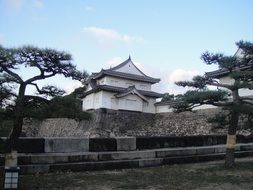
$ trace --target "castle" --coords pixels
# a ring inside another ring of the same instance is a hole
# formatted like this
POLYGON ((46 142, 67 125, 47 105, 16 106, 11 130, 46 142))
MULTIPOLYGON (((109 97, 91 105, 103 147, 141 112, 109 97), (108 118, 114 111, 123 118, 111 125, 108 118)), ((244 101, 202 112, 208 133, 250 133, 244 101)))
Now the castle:
POLYGON ((155 92, 151 90, 152 85, 159 82, 160 79, 148 76, 141 71, 133 62, 130 57, 120 64, 116 66, 109 69, 103 69, 97 73, 92 73, 88 80, 86 84, 87 88, 83 96, 83 110, 94 110, 102 108, 110 109, 115 110, 124 110, 141 112, 150 113, 156 113, 156 108, 155 104, 157 98, 161 98, 162 94, 155 92))

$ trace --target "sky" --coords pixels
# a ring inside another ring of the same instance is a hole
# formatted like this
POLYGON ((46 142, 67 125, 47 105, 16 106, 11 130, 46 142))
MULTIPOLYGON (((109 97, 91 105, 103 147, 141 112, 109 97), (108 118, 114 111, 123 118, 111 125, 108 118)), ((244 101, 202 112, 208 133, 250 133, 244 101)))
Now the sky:
MULTIPOLYGON (((223 53, 227 55, 233 55, 237 49, 234 43, 240 40, 253 41, 253 0, 127 0, 123 1, 113 0, 0 0, 0 44, 5 47, 19 47, 25 45, 32 45, 44 48, 51 48, 65 51, 72 54, 74 63, 79 70, 85 70, 89 73, 96 72, 116 65, 124 61, 131 55, 132 61, 147 75, 161 79, 160 83, 154 86, 153 90, 157 92, 175 94, 183 93, 184 89, 175 85, 174 81, 185 80, 190 80, 193 76, 217 69, 216 67, 205 65, 200 58, 201 54, 206 51, 223 53)), ((65 79, 61 77, 57 77, 43 82, 39 85, 52 84, 64 89, 68 92, 81 85, 79 82, 65 79)), ((29 77, 34 72, 22 70, 21 77, 29 77)))

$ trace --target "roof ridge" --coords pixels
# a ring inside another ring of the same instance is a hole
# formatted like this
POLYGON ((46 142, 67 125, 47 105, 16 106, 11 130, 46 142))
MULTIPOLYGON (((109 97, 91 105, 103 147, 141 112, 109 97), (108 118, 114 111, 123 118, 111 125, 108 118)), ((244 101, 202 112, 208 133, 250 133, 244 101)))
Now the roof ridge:
POLYGON ((111 70, 113 71, 109 70, 102 70, 106 72, 105 73, 109 71, 110 72, 114 72, 122 74, 120 73, 124 74, 129 75, 131 75, 139 77, 141 77, 145 78, 145 77, 154 79, 158 79, 159 78, 154 78, 147 75, 143 76, 135 74, 122 72, 118 71, 111 70))
POLYGON ((161 80, 158 78, 154 78, 149 76, 145 76, 139 75, 128 73, 122 72, 111 70, 101 70, 98 74, 90 78, 94 78, 95 79, 103 76, 104 75, 114 76, 117 77, 130 79, 142 81, 146 82, 155 83, 159 82, 161 80))
POLYGON ((140 70, 134 63, 132 60, 130 54, 128 58, 128 59, 124 61, 118 65, 108 69, 105 70, 109 71, 107 70, 111 71, 115 71, 115 70, 120 68, 124 66, 130 61, 133 65, 142 75, 147 76, 147 75, 140 70))
MULTIPOLYGON (((110 85, 106 85, 102 84, 104 85, 97 85, 96 88, 90 90, 84 93, 84 95, 82 97, 88 96, 87 95, 92 93, 95 92, 102 90, 107 90, 113 92, 121 93, 127 90, 129 87, 128 88, 112 86, 110 85)), ((159 98, 161 98, 163 94, 152 91, 149 91, 139 90, 135 88, 138 92, 139 93, 143 95, 144 96, 159 98)))
POLYGON ((131 58, 129 55, 129 58, 121 63, 111 68, 107 69, 102 69, 105 70, 114 70, 119 68, 127 64, 130 59, 131 62, 131 58))
POLYGON ((129 87, 125 89, 126 90, 122 92, 115 95, 117 97, 122 97, 127 95, 131 93, 131 92, 135 92, 133 93, 135 94, 145 101, 148 102, 147 98, 137 89, 136 88, 134 85, 133 86, 129 86, 129 87))

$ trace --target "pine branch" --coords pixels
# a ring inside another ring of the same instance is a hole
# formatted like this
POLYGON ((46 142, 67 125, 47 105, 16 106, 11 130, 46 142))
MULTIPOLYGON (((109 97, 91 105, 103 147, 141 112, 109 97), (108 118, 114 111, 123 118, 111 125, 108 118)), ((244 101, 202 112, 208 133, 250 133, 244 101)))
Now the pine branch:
POLYGON ((240 100, 253 100, 253 97, 245 96, 241 97, 240 96, 240 100))
POLYGON ((10 75, 14 78, 20 83, 24 82, 23 81, 21 77, 16 73, 12 72, 11 70, 4 66, 1 66, 1 67, 3 70, 4 71, 10 75))

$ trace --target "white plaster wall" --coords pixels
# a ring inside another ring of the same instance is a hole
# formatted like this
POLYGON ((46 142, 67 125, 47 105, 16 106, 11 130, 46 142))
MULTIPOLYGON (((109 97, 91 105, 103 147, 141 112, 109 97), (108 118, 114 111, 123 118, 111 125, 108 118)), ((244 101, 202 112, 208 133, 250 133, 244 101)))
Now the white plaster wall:
POLYGON ((102 103, 102 91, 99 92, 94 95, 94 109, 97 109, 101 107, 102 103))
POLYGON ((156 112, 156 108, 154 104, 155 103, 155 99, 154 98, 150 98, 148 99, 148 103, 142 100, 139 96, 131 94, 121 98, 116 98, 113 93, 108 92, 104 91, 100 91, 100 92, 88 95, 83 99, 83 110, 86 110, 104 108, 118 110, 120 109, 123 110, 138 111, 148 113, 154 113, 156 112))
POLYGON ((106 108, 111 109, 112 105, 111 107, 111 98, 114 98, 114 94, 109 92, 103 91, 101 91, 102 95, 102 100, 100 109, 101 108, 106 108))
POLYGON ((149 83, 135 81, 126 79, 122 79, 114 77, 107 76, 105 77, 104 78, 104 84, 107 85, 120 87, 127 88, 127 87, 135 85, 136 89, 148 91, 151 91, 151 84, 149 83))
POLYGON ((218 107, 211 105, 206 104, 193 108, 193 110, 200 110, 207 109, 216 108, 218 107))
POLYGON ((156 113, 160 113, 173 112, 173 108, 172 108, 168 105, 156 105, 156 113))
POLYGON ((253 96, 253 90, 245 89, 240 89, 239 91, 239 95, 242 96, 253 96))
POLYGON ((156 103, 156 99, 154 98, 147 98, 148 100, 148 102, 143 101, 143 107, 142 111, 146 113, 155 113, 156 112, 156 108, 154 104, 156 103))
POLYGON ((139 111, 142 111, 142 99, 135 95, 133 95, 131 94, 121 98, 116 98, 113 93, 103 91, 102 94, 102 103, 101 108, 113 109, 117 110, 121 109, 122 110, 139 111))
MULTIPOLYGON (((221 79, 220 77, 220 82, 221 84, 225 84, 232 85, 234 83, 234 79, 233 79, 229 77, 222 77, 221 79)), ((242 96, 253 96, 253 90, 245 89, 239 89, 239 95, 242 96)))
POLYGON ((83 102, 82 106, 83 110, 95 109, 94 108, 93 104, 94 106, 94 94, 89 94, 91 95, 87 95, 83 100, 83 102))
POLYGON ((120 68, 116 70, 115 71, 127 73, 138 75, 144 76, 143 75, 136 67, 135 67, 131 61, 130 60, 127 64, 120 68))
POLYGON ((84 110, 97 109, 101 107, 102 101, 102 92, 97 92, 99 93, 93 93, 89 95, 86 96, 82 101, 82 109, 84 110))
POLYGON ((233 85, 234 83, 234 79, 231 78, 226 76, 227 77, 223 77, 219 79, 220 83, 222 84, 233 85))
MULTIPOLYGON (((162 113, 173 112, 173 108, 170 107, 170 105, 156 105, 156 113, 162 113)), ((216 106, 210 105, 204 104, 206 105, 202 105, 193 109, 194 110, 202 110, 206 109, 217 108, 216 106)))
POLYGON ((119 99, 119 104, 118 109, 125 110, 135 111, 139 111, 142 112, 143 102, 143 100, 136 95, 134 95, 130 94, 126 96, 119 99))

